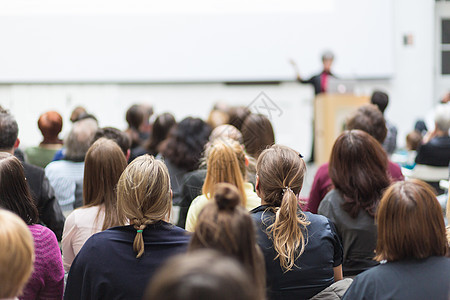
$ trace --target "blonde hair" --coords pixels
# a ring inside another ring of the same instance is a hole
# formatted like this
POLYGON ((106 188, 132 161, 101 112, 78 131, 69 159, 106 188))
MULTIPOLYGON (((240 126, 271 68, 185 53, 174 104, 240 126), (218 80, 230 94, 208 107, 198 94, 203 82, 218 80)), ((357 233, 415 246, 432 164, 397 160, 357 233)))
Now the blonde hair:
POLYGON ((219 139, 214 141, 213 141, 207 150, 207 172, 204 184, 203 185, 202 192, 207 198, 212 199, 214 198, 215 185, 218 183, 229 183, 237 187, 238 190, 242 196, 242 205, 246 207, 246 198, 244 188, 244 181, 246 173, 245 158, 245 154, 241 145, 236 141, 229 139, 219 139))
POLYGON ((304 251, 307 241, 307 227, 310 223, 299 207, 297 195, 299 194, 303 184, 304 175, 306 171, 306 166, 299 153, 285 146, 275 145, 262 152, 258 159, 256 169, 259 182, 258 189, 262 199, 274 209, 275 217, 273 224, 267 227, 268 231, 267 233, 273 241, 274 248, 277 253, 275 259, 279 258, 281 267, 287 272, 293 268, 296 260, 304 251))
POLYGON ((144 155, 135 159, 124 171, 119 179, 117 187, 117 204, 119 216, 122 225, 126 225, 128 221, 137 231, 133 245, 133 249, 137 254, 137 258, 141 257, 144 252, 144 248, 143 231, 147 225, 155 223, 162 220, 169 220, 172 206, 170 180, 168 170, 163 162, 155 159, 153 156, 144 155))
POLYGON ((16 215, 6 210, 0 209, 0 294, 0 298, 13 298, 19 295, 27 282, 33 270, 34 254, 34 247, 32 235, 25 223, 16 215))

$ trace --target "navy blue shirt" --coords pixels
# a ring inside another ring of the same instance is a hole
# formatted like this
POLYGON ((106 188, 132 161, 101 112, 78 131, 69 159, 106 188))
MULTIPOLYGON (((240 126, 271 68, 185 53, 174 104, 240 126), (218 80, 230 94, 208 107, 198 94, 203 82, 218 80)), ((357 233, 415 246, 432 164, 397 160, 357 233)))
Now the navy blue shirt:
POLYGON ((163 221, 147 226, 143 233, 145 250, 142 257, 136 259, 136 254, 133 250, 133 243, 137 232, 131 225, 111 228, 105 231, 97 233, 88 239, 73 262, 69 274, 64 299, 81 299, 85 300, 92 299, 142 299, 146 286, 155 272, 169 257, 186 251, 190 238, 185 230, 163 221))
POLYGON ((392 262, 381 264, 356 276, 353 282, 345 294, 343 298, 347 300, 360 299, 371 299, 420 300, 425 299, 442 300, 446 300, 450 299, 450 258, 433 256, 426 259, 418 260, 407 260, 392 262))
POLYGON ((279 259, 274 260, 277 255, 272 242, 267 233, 267 227, 274 223, 275 215, 273 209, 267 206, 260 206, 251 211, 251 215, 255 222, 258 236, 258 243, 265 257, 268 295, 268 299, 306 299, 310 298, 330 285, 334 282, 334 273, 333 268, 342 264, 343 251, 339 238, 333 225, 326 217, 305 212, 306 218, 310 223, 307 227, 307 233, 308 240, 303 254, 295 260, 295 265, 290 271, 286 272, 281 268, 279 259))

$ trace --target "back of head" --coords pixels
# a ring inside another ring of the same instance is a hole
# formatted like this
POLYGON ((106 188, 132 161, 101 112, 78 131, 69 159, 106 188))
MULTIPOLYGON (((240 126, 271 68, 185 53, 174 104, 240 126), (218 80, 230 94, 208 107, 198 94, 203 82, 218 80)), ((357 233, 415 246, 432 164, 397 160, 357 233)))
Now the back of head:
POLYGON ((137 130, 138 130, 141 125, 144 121, 144 112, 140 106, 135 104, 136 105, 133 105, 127 110, 126 115, 126 120, 130 128, 137 130))
POLYGON ((63 120, 61 116, 58 112, 54 111, 50 111, 41 115, 38 120, 38 126, 44 138, 54 139, 57 138, 59 133, 61 132, 63 124, 63 120))
POLYGON ((242 130, 242 126, 245 120, 251 113, 250 109, 248 107, 242 106, 238 106, 240 107, 233 107, 230 109, 229 116, 230 114, 229 124, 235 127, 239 130, 241 131, 242 130))
POLYGON ((253 277, 253 281, 257 287, 262 289, 264 282, 264 269, 261 267, 263 262, 257 247, 253 222, 247 211, 239 205, 242 201, 242 196, 236 187, 230 184, 224 183, 215 184, 214 199, 214 203, 210 203, 200 212, 196 226, 190 245, 190 250, 206 248, 215 249, 227 255, 235 258, 243 264, 249 275, 253 277))
POLYGON ((242 127, 242 133, 244 141, 245 148, 248 154, 256 159, 257 159, 262 151, 268 147, 272 146, 275 141, 274 132, 271 123, 269 119, 263 115, 259 114, 251 114, 246 118, 242 127))
POLYGON ((91 144, 95 134, 98 128, 97 122, 92 118, 88 118, 75 122, 64 143, 66 148, 66 152, 65 157, 68 160, 82 162, 80 161, 84 161, 85 156, 91 144))
POLYGON ((170 133, 168 137, 161 146, 161 154, 173 164, 177 167, 188 171, 192 171, 198 168, 200 159, 205 145, 208 140, 211 130, 210 126, 202 120, 198 118, 187 117, 180 122, 170 133))
POLYGON ((120 147, 112 140, 104 138, 99 138, 89 149, 86 155, 83 182, 83 197, 84 205, 91 206, 95 206, 104 205, 105 213, 105 217, 102 229, 104 230, 111 227, 120 225, 116 205, 116 195, 115 188, 120 176, 127 165, 126 159, 120 147))
POLYGON ((298 205, 298 196, 302 187, 306 170, 306 166, 300 154, 289 147, 278 145, 274 145, 262 152, 258 159, 256 167, 257 179, 257 190, 263 202, 274 208, 276 215, 274 223, 268 227, 269 232, 272 236, 273 243, 282 268, 287 271, 293 268, 295 259, 303 253, 306 243, 307 238, 303 232, 309 223, 298 205))
POLYGON ((389 103, 389 97, 387 93, 380 91, 374 91, 371 97, 371 103, 377 106, 379 110, 380 110, 383 114, 385 110, 389 103))
POLYGON ((343 133, 338 137, 332 149, 329 166, 329 174, 334 186, 343 196, 345 200, 344 209, 354 218, 357 216, 360 209, 366 210, 370 215, 374 216, 377 204, 385 188, 389 187, 390 181, 388 173, 388 158, 380 143, 367 133, 360 130, 351 130, 343 133))
POLYGON ((142 232, 147 225, 155 223, 162 220, 168 220, 172 205, 170 187, 170 180, 167 168, 163 162, 154 158, 153 156, 143 155, 132 161, 126 168, 120 177, 117 186, 117 204, 121 225, 126 225, 128 220, 134 227, 138 231, 133 245, 134 251, 138 253, 137 257, 141 257, 144 251, 144 246, 142 232))
POLYGON ((221 125, 226 124, 229 122, 229 116, 226 112, 218 110, 214 110, 214 108, 210 113, 208 117, 207 122, 211 127, 211 128, 215 128, 221 125))
POLYGON ((25 223, 19 217, 12 213, 0 208, 0 295, 0 299, 12 299, 18 296, 27 282, 33 270, 34 252, 33 238, 25 223))
POLYGON ((130 151, 131 145, 131 140, 128 135, 124 132, 118 129, 111 127, 106 127, 102 128, 99 128, 96 132, 94 136, 93 141, 94 142, 103 137, 112 140, 118 144, 125 156, 127 156, 128 152, 129 149, 130 151))
POLYGON ((214 197, 215 185, 222 182, 231 184, 237 187, 237 188, 242 195, 242 205, 246 206, 246 200, 244 188, 244 183, 246 171, 245 162, 245 155, 241 145, 235 141, 227 139, 218 139, 209 145, 206 153, 207 159, 207 172, 204 184, 201 192, 208 197, 212 198, 214 197))
POLYGON ((10 154, 5 152, 0 152, 0 208, 3 208, 13 212, 23 219, 26 224, 31 225, 38 222, 38 211, 32 199, 29 187, 26 181, 23 167, 21 162, 17 158, 10 154))
POLYGON ((411 132, 406 136, 406 145, 408 150, 417 150, 420 146, 422 143, 422 136, 420 132, 416 130, 415 130, 411 132))
POLYGON ((371 104, 367 104, 360 107, 355 111, 351 117, 347 119, 346 124, 346 129, 351 130, 358 129, 366 132, 376 139, 379 143, 383 143, 386 137, 387 133, 387 129, 385 120, 382 113, 375 105, 371 104))
POLYGON ((143 299, 148 300, 157 300, 161 299, 170 300, 202 300, 206 299, 225 300, 252 300, 261 299, 252 287, 255 284, 250 279, 239 263, 233 259, 210 250, 200 250, 195 252, 173 258, 162 268, 157 273, 148 287, 146 294, 143 299))
POLYGON ((432 256, 443 256, 446 252, 446 239, 445 226, 440 205, 430 187, 425 183, 419 180, 411 180, 409 181, 399 181, 388 188, 380 202, 376 218, 378 231, 376 252, 378 260, 383 260, 394 261, 408 259, 423 259, 432 256))
POLYGON ((435 124, 437 128, 438 129, 447 134, 449 133, 450 125, 450 104, 442 104, 437 107, 435 111, 435 124))
POLYGON ((72 112, 70 117, 70 121, 74 123, 79 120, 80 120, 80 116, 81 117, 88 114, 85 108, 80 106, 77 106, 72 112))
POLYGON ((226 124, 217 127, 212 131, 210 136, 209 138, 210 142, 212 142, 217 139, 231 139, 243 144, 243 138, 242 134, 237 128, 232 125, 226 124))
POLYGON ((152 131, 150 137, 149 143, 146 149, 153 155, 159 154, 159 146, 167 137, 170 131, 176 124, 175 118, 172 114, 168 113, 163 113, 158 116, 155 120, 153 124, 152 131))
POLYGON ((0 112, 0 151, 7 151, 12 150, 14 146, 18 136, 18 125, 15 119, 12 115, 5 111, 0 112))

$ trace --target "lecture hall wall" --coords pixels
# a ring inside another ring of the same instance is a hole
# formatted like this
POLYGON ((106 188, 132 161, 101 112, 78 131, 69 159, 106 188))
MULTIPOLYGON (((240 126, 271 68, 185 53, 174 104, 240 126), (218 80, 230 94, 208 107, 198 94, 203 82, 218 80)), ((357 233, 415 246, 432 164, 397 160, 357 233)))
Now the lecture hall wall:
MULTIPOLYGON (((313 96, 312 88, 306 85, 300 85, 294 82, 285 82, 279 85, 230 86, 219 83, 191 84, 0 84, 0 104, 8 108, 16 115, 20 128, 19 136, 24 147, 40 143, 40 134, 37 128, 37 119, 40 114, 48 110, 57 110, 63 115, 65 123, 64 134, 68 132, 70 111, 77 105, 82 105, 99 118, 100 126, 114 126, 122 129, 126 129, 125 111, 132 103, 152 103, 156 113, 170 111, 179 119, 189 115, 205 118, 215 101, 226 101, 232 104, 248 105, 262 92, 277 104, 281 112, 271 115, 275 127, 277 142, 290 145, 308 156, 310 152, 313 96)), ((416 119, 420 118, 430 111, 440 95, 436 95, 433 82, 434 58, 434 0, 393 0, 394 74, 390 79, 361 81, 356 90, 357 94, 370 94, 373 89, 380 88, 390 93, 391 103, 386 113, 389 120, 396 124, 399 130, 398 144, 403 145, 406 134, 412 129, 416 119), (413 45, 403 45, 404 34, 413 36, 413 45)), ((355 36, 355 43, 359 42, 355 36)))

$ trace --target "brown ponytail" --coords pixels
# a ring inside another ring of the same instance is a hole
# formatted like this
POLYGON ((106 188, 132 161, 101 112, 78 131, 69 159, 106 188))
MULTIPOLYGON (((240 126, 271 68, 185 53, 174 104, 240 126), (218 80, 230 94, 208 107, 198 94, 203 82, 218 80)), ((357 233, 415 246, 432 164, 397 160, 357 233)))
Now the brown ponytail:
POLYGON ((271 236, 275 250, 281 266, 286 272, 293 268, 295 261, 304 251, 307 240, 307 226, 309 222, 299 206, 297 197, 302 187, 306 166, 303 160, 297 152, 287 147, 278 145, 275 145, 261 153, 256 166, 259 182, 258 188, 260 195, 264 202, 272 206, 275 213, 275 220, 268 228, 267 234, 271 236))
POLYGON ((137 230, 133 245, 133 249, 137 254, 137 258, 141 257, 144 252, 144 247, 143 232, 148 225, 163 220, 168 220, 172 204, 170 193, 170 181, 168 171, 164 163, 155 159, 153 156, 145 155, 137 158, 125 169, 120 178, 117 187, 117 203, 118 213, 120 217, 121 225, 125 225, 129 222, 137 230))

